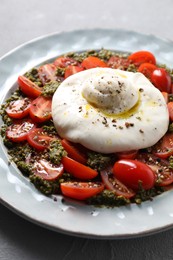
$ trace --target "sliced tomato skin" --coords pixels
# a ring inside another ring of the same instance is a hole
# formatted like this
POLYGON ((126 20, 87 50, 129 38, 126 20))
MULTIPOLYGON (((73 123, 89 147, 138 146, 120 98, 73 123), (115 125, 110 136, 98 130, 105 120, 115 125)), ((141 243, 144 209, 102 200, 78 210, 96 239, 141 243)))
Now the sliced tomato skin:
POLYGON ((122 182, 117 179, 113 173, 113 167, 109 167, 100 172, 102 180, 104 184, 107 189, 112 191, 118 196, 123 196, 125 198, 129 199, 135 196, 135 192, 131 189, 124 185, 122 182))
POLYGON ((56 73, 57 67, 53 64, 49 63, 51 64, 45 64, 39 67, 38 71, 38 75, 40 79, 43 84, 44 85, 49 82, 52 81, 56 81, 57 78, 56 73))
POLYGON ((167 71, 165 69, 161 68, 158 68, 154 70, 151 75, 151 81, 155 87, 156 87, 162 92, 166 92, 171 93, 171 78, 167 71))
POLYGON ((79 62, 78 62, 74 59, 70 57, 57 57, 59 58, 55 59, 54 64, 56 67, 65 68, 70 65, 78 66, 79 64, 79 62))
POLYGON ((29 112, 30 116, 33 121, 38 123, 42 123, 51 119, 51 112, 52 100, 53 99, 42 96, 40 96, 33 100, 30 106, 29 112))
POLYGON ((33 129, 35 128, 35 124, 30 120, 24 120, 26 121, 20 120, 16 120, 13 124, 8 127, 6 131, 6 137, 13 142, 21 142, 26 140, 27 138, 28 133, 33 129))
POLYGON ((106 63, 100 59, 96 57, 92 56, 90 56, 86 58, 82 61, 81 66, 86 69, 89 69, 99 67, 108 67, 106 63))
POLYGON ((64 166, 65 170, 71 174, 73 176, 78 179, 83 180, 87 180, 94 179, 98 174, 98 172, 94 170, 89 167, 82 164, 68 157, 63 157, 62 159, 62 163, 64 166))
POLYGON ((169 117, 171 122, 173 122, 173 102, 168 102, 167 107, 168 107, 169 117))
POLYGON ((34 163, 33 169, 34 175, 41 177, 42 179, 50 181, 58 179, 61 175, 62 176, 64 169, 62 164, 58 165, 54 165, 48 161, 44 159, 40 159, 34 163))
POLYGON ((16 119, 21 119, 25 117, 29 114, 29 110, 31 101, 27 98, 22 98, 24 99, 14 100, 16 101, 11 101, 9 105, 6 109, 6 111, 9 117, 16 119))
POLYGON ((105 186, 101 183, 91 182, 65 182, 60 184, 62 193, 65 196, 69 197, 73 199, 80 200, 85 200, 96 195, 97 194, 103 191, 104 187, 105 186))
POLYGON ((143 74, 149 79, 151 78, 151 75, 155 69, 157 69, 156 65, 155 65, 151 63, 143 63, 139 66, 138 71, 139 72, 141 72, 143 74))
POLYGON ((48 148, 50 144, 50 143, 53 139, 53 138, 45 134, 42 128, 35 128, 31 130, 28 134, 26 138, 29 144, 34 148, 39 151, 42 151, 48 148))
POLYGON ((66 151, 69 157, 80 163, 85 164, 87 163, 87 159, 86 154, 79 149, 78 146, 70 142, 65 139, 62 139, 61 142, 62 145, 66 151))
POLYGON ((138 190, 139 188, 139 184, 141 181, 142 187, 143 189, 147 190, 152 188, 153 186, 154 188, 155 180, 155 175, 154 173, 149 166, 141 162, 136 160, 124 159, 125 160, 120 160, 115 163, 113 168, 113 172, 116 178, 119 180, 128 187, 133 188, 131 189, 138 190))
POLYGON ((133 150, 125 152, 120 152, 116 154, 119 160, 120 159, 135 159, 137 157, 138 151, 139 150, 133 150))
POLYGON ((65 79, 72 75, 82 71, 85 70, 81 67, 72 65, 68 65, 70 66, 66 67, 65 72, 65 77, 64 75, 65 79))
POLYGON ((128 56, 128 60, 137 65, 138 66, 139 66, 143 63, 150 63, 156 65, 156 61, 155 57, 151 52, 143 50, 135 52, 128 56))
POLYGON ((26 77, 24 76, 20 76, 19 75, 18 80, 19 87, 23 93, 29 97, 35 98, 39 96, 42 93, 42 89, 39 87, 33 82, 26 77))

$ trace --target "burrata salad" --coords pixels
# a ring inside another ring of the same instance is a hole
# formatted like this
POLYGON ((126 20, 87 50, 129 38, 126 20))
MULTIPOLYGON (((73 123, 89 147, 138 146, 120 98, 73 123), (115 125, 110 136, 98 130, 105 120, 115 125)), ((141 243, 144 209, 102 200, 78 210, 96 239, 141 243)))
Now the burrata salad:
POLYGON ((24 74, 19 76, 17 82, 18 87, 12 94, 1 106, 1 115, 4 123, 1 127, 1 135, 9 155, 9 160, 15 163, 23 175, 31 181, 36 188, 46 195, 54 197, 60 195, 63 199, 68 198, 79 200, 92 205, 113 207, 135 203, 139 204, 171 189, 173 180, 173 71, 162 64, 158 64, 155 57, 150 51, 142 50, 132 53, 123 53, 102 49, 98 51, 87 51, 76 53, 68 53, 32 69, 24 74))

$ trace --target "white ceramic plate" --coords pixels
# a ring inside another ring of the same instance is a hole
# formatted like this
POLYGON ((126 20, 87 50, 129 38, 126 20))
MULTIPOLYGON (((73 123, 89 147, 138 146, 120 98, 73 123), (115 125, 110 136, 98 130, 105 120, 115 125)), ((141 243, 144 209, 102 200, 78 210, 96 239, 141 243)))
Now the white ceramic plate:
MULTIPOLYGON (((0 196, 1 202, 18 214, 33 222, 55 231, 83 237, 116 239, 119 238, 126 238, 145 235, 165 230, 173 226, 173 191, 166 192, 150 201, 144 202, 141 206, 133 205, 123 207, 110 209, 106 208, 97 208, 70 201, 62 202, 62 197, 57 197, 57 202, 53 198, 47 197, 38 192, 33 186, 16 168, 13 164, 9 165, 7 154, 5 148, 1 141, 0 154, 0 196)), ((31 68, 45 61, 67 52, 91 49, 99 49, 103 47, 107 49, 132 52, 143 49, 153 52, 157 58, 158 62, 164 63, 173 68, 173 43, 165 40, 159 39, 151 35, 144 35, 129 31, 93 29, 95 30, 83 30, 53 34, 32 41, 12 51, 3 57, 0 61, 0 86, 1 104, 10 91, 10 88, 14 89, 16 80, 18 75, 22 74, 31 68)))

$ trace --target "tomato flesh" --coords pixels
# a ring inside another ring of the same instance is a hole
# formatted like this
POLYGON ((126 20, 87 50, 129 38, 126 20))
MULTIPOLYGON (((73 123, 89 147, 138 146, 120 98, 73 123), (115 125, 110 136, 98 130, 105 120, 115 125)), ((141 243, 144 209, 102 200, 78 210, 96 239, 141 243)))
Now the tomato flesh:
POLYGON ((51 163, 44 159, 40 159, 34 163, 33 170, 35 175, 41 177, 42 179, 47 180, 49 181, 54 180, 60 177, 63 173, 63 166, 62 164, 58 165, 55 165, 51 163))
POLYGON ((108 60, 107 65, 112 68, 117 69, 127 70, 129 66, 131 63, 127 58, 117 57, 119 56, 113 56, 108 60))
POLYGON ((33 129, 35 128, 35 124, 29 120, 25 121, 24 121, 18 120, 20 121, 17 121, 13 124, 8 127, 6 131, 6 135, 8 139, 14 142, 18 142, 25 141, 27 138, 28 133, 33 129))
POLYGON ((173 122, 173 102, 171 101, 172 102, 168 102, 167 107, 168 107, 169 117, 171 122, 173 122))
POLYGON ((162 92, 172 93, 171 92, 171 78, 167 71, 165 69, 161 68, 156 68, 158 69, 155 69, 151 75, 151 81, 154 85, 156 87, 162 92))
POLYGON ((56 67, 54 64, 47 64, 40 66, 38 70, 38 75, 43 84, 44 85, 49 82, 52 81, 56 81, 57 78, 56 73, 57 68, 56 67))
POLYGON ((28 133, 27 138, 26 138, 28 142, 31 146, 37 150, 42 151, 47 148, 49 147, 50 143, 53 139, 53 138, 45 134, 42 128, 35 128, 33 129, 28 133))
POLYGON ((135 196, 135 192, 126 186, 120 181, 117 179, 113 173, 113 169, 112 167, 108 167, 108 168, 100 172, 101 176, 101 177, 104 184, 107 189, 112 191, 118 196, 122 196, 128 199, 129 199, 135 196))
POLYGON ((39 87, 33 82, 26 77, 24 76, 19 76, 18 79, 19 89, 20 87, 21 91, 29 97, 35 98, 39 96, 42 92, 42 89, 39 87))
POLYGON ((153 151, 154 155, 155 155, 160 158, 165 159, 172 155, 173 155, 173 133, 168 133, 154 146, 153 151))
POLYGON ((86 69, 89 69, 99 67, 108 67, 106 63, 100 59, 96 57, 92 56, 88 56, 90 57, 85 58, 81 64, 82 67, 86 69))
POLYGON ((105 186, 101 183, 97 182, 65 182, 60 184, 62 193, 63 195, 74 199, 81 200, 85 200, 96 195, 97 194, 103 191, 104 187, 105 186))
POLYGON ((95 178, 98 174, 98 172, 89 167, 82 164, 68 157, 63 157, 62 160, 62 162, 66 171, 73 175, 75 178, 83 180, 89 180, 95 178))
POLYGON ((74 74, 75 74, 84 70, 82 67, 71 65, 69 65, 65 70, 65 78, 66 78, 74 74))
POLYGON ((26 98, 22 98, 24 99, 14 100, 16 101, 11 101, 9 105, 6 109, 6 111, 9 117, 17 119, 21 119, 25 117, 29 114, 30 102, 31 104, 30 99, 26 98))
POLYGON ((152 188, 154 186, 155 182, 155 175, 154 173, 149 166, 141 162, 136 160, 124 159, 125 160, 120 160, 115 163, 113 168, 113 172, 116 178, 129 187, 135 190, 138 190, 140 186, 138 185, 141 183, 143 189, 147 190, 152 188))
POLYGON ((46 121, 50 119, 51 119, 51 113, 52 99, 46 97, 40 96, 36 98, 31 104, 29 112, 31 118, 34 122, 41 123, 46 121))
POLYGON ((79 64, 75 59, 68 57, 58 57, 54 62, 54 64, 56 67, 65 68, 70 65, 78 66, 79 64))

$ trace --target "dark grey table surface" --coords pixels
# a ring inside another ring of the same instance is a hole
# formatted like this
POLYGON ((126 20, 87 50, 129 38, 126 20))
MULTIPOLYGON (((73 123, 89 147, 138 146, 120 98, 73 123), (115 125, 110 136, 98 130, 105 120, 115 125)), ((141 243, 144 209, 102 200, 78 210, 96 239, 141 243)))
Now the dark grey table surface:
MULTIPOLYGON (((0 56, 21 44, 39 36, 54 32, 93 28, 119 28, 132 30, 143 33, 149 34, 153 34, 159 37, 173 40, 173 13, 173 1, 169 0, 145 0, 141 1, 135 0, 109 0, 105 1, 93 0, 82 1, 78 0, 41 0, 43 1, 32 0, 28 1, 24 0, 0 0, 0 56)), ((0 204, 0 259, 6 260, 55 259, 63 260, 84 259, 107 260, 120 259, 124 260, 128 259, 139 260, 173 260, 173 229, 157 234, 141 238, 121 240, 99 240, 79 238, 66 235, 47 230, 21 218, 0 204)))

